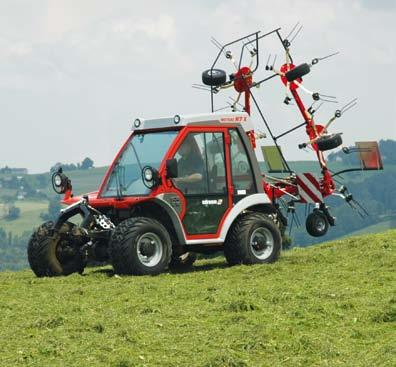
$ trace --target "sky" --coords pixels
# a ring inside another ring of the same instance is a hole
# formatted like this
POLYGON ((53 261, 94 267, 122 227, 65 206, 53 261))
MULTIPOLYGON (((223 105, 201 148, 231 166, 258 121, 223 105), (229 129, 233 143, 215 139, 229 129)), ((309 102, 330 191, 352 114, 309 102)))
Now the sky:
MULTIPOLYGON (((396 81, 394 67, 396 63, 396 2, 392 0, 285 0, 278 2, 263 0, 139 1, 124 0, 0 0, 0 166, 27 167, 31 173, 48 171, 55 162, 80 162, 89 155, 97 166, 108 165, 130 132, 135 117, 148 118, 210 112, 209 95, 190 86, 194 83, 201 83, 201 72, 210 67, 217 50, 209 40, 214 36, 221 44, 258 30, 265 32, 280 27, 284 37, 298 21, 304 26, 290 50, 297 64, 339 51, 339 55, 317 64, 304 79, 304 87, 324 94, 337 96, 339 105, 327 103, 317 112, 317 123, 326 123, 336 109, 357 96, 358 105, 333 124, 330 132, 342 132, 345 145, 364 140, 396 139, 396 95, 393 89, 396 81)), ((286 92, 279 81, 274 79, 253 91, 276 135, 302 121, 296 107, 282 104, 286 92)), ((306 140, 303 130, 279 141, 288 159, 313 159, 312 152, 299 151, 298 144, 306 140)), ((275 40, 268 40, 260 46, 262 67, 269 54, 277 54, 277 67, 283 63, 284 56, 275 40)), ((220 65, 228 74, 235 71, 227 60, 221 60, 220 65)), ((265 132, 264 126, 253 112, 256 129, 265 132)), ((217 107, 223 107, 226 96, 218 96, 217 107)), ((269 76, 263 68, 258 70, 256 78, 269 76)), ((312 102, 311 96, 301 94, 308 105, 312 102)), ((267 138, 259 144, 272 145, 267 138)))

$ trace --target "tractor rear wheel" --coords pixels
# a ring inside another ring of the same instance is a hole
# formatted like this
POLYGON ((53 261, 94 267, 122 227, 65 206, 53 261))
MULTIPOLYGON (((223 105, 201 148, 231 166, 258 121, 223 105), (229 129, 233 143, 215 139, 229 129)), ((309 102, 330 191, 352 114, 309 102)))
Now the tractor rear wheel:
MULTIPOLYGON (((85 267, 85 263, 81 255, 75 247, 71 245, 70 240, 61 239, 61 236, 52 237, 50 231, 53 226, 53 222, 45 222, 34 232, 29 241, 27 250, 29 263, 32 270, 37 277, 68 275, 77 272, 82 273, 85 267)), ((58 232, 62 233, 71 232, 74 224, 66 221, 58 232)))
POLYGON ((133 217, 125 220, 118 225, 111 236, 110 243, 110 252, 111 262, 116 274, 139 275, 155 275, 164 271, 168 266, 171 259, 172 251, 172 244, 169 234, 163 225, 155 219, 144 217, 133 217))
POLYGON ((230 265, 241 264, 271 263, 277 260, 279 256, 282 244, 281 234, 277 226, 269 217, 264 214, 255 212, 251 212, 243 215, 238 218, 231 228, 227 236, 224 249, 225 256, 227 261, 230 265))

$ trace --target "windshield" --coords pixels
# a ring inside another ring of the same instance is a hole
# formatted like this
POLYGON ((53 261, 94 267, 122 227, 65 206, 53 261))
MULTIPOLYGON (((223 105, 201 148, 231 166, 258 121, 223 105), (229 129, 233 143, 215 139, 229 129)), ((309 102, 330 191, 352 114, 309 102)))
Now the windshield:
POLYGON ((150 191, 143 183, 141 171, 143 167, 148 166, 158 169, 169 147, 178 131, 167 131, 161 132, 134 134, 115 164, 102 193, 101 197, 133 196, 131 195, 146 195, 150 191))

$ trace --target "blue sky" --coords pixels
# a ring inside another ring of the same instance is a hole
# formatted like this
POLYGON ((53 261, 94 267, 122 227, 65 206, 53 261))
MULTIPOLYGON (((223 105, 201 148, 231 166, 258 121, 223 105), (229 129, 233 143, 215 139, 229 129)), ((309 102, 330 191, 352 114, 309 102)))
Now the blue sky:
MULTIPOLYGON (((130 131, 131 123, 136 116, 154 117, 184 113, 200 113, 209 111, 209 100, 206 94, 191 88, 191 84, 200 82, 201 72, 210 65, 217 51, 209 41, 212 36, 224 43, 236 37, 258 30, 265 32, 280 26, 285 35, 298 20, 304 27, 291 49, 298 64, 340 50, 340 55, 318 65, 305 79, 305 86, 315 91, 337 96, 341 104, 357 96, 359 105, 332 126, 332 132, 343 131, 346 145, 361 140, 396 139, 396 95, 393 90, 395 82, 396 48, 394 41, 396 34, 396 7, 394 1, 357 0, 353 1, 285 0, 281 2, 265 1, 138 1, 70 0, 42 1, 1 0, 0 8, 0 165, 28 167, 31 172, 45 172, 55 161, 76 162, 89 155, 97 166, 108 164, 130 131)), ((256 92, 270 122, 277 133, 302 121, 294 106, 286 107, 283 103, 284 91, 278 81, 272 81, 256 92)), ((302 132, 284 139, 283 149, 290 159, 311 159, 313 155, 298 150, 297 145, 306 139, 302 132)), ((326 122, 336 107, 329 104, 322 107, 317 122, 326 122)), ((269 52, 277 52, 275 45, 270 42, 263 50, 263 59, 269 52)), ((228 73, 233 71, 229 64, 223 63, 228 73)), ((257 119, 257 129, 265 130, 257 119)))

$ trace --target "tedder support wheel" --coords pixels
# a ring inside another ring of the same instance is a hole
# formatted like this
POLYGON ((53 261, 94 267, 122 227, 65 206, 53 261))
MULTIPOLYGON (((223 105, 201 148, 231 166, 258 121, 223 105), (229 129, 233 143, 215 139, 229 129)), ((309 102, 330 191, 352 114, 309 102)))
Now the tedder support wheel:
POLYGON ((312 236, 316 237, 320 237, 326 234, 328 230, 329 226, 329 223, 327 218, 325 214, 319 210, 316 209, 311 213, 307 216, 306 223, 306 229, 308 233, 312 236))
POLYGON ((135 217, 124 220, 117 226, 112 235, 110 241, 110 252, 111 262, 116 274, 151 275, 155 275, 164 271, 168 266, 171 259, 172 251, 172 246, 170 237, 164 226, 156 220, 145 217, 135 217))
POLYGON ((278 259, 281 249, 282 243, 281 234, 277 226, 269 217, 264 214, 256 212, 251 212, 245 214, 238 218, 231 228, 227 236, 224 249, 224 253, 227 261, 230 265, 241 264, 272 263, 278 259))
MULTIPOLYGON (((32 270, 37 277, 68 275, 77 272, 82 273, 85 267, 85 263, 82 256, 76 248, 72 246, 68 240, 63 239, 58 235, 55 239, 50 234, 53 226, 53 222, 45 222, 34 232, 29 241, 27 250, 29 263, 32 270)), ((74 224, 67 222, 65 222, 59 231, 61 235, 63 233, 71 233, 74 224)))
POLYGON ((330 150, 336 148, 342 144, 342 138, 340 133, 336 133, 336 134, 325 135, 319 138, 316 142, 317 146, 320 151, 325 151, 330 150))
POLYGON ((286 73, 285 75, 288 82, 293 82, 293 81, 302 77, 310 72, 310 67, 307 63, 303 63, 303 64, 297 66, 291 70, 286 73))
POLYGON ((202 74, 202 80, 203 84, 210 86, 219 86, 225 83, 227 77, 226 72, 220 69, 208 69, 210 70, 205 70, 202 74))

